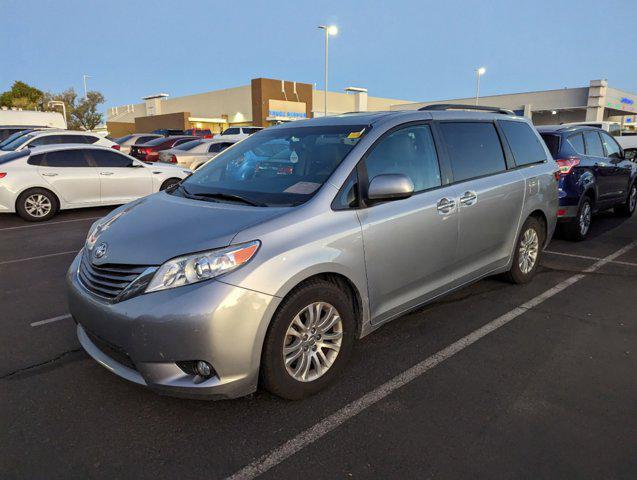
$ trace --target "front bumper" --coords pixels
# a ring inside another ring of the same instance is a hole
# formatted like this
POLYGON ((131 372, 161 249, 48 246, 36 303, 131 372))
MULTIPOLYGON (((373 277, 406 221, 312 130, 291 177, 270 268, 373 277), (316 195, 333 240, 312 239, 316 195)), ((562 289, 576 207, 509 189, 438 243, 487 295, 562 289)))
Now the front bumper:
POLYGON ((234 286, 215 280, 139 296, 119 303, 111 303, 91 293, 80 283, 77 274, 80 258, 78 254, 67 274, 67 285, 70 312, 77 323, 78 338, 83 347, 94 359, 120 377, 148 387, 162 394, 190 398, 235 398, 256 391, 262 346, 270 319, 279 303, 279 298, 234 286), (208 379, 184 372, 175 362, 203 360, 211 364, 217 374, 208 379))

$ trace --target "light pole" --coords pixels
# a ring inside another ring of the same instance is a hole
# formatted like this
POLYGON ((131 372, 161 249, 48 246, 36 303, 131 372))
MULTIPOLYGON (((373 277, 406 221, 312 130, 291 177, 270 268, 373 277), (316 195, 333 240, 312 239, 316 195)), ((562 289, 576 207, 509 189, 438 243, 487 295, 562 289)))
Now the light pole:
POLYGON ((84 93, 84 98, 87 99, 87 78, 90 78, 90 75, 86 74, 83 74, 84 93))
POLYGON ((328 116, 328 102, 327 98, 328 92, 328 56, 329 36, 338 34, 338 28, 333 25, 328 26, 324 25, 319 25, 318 28, 324 30, 325 34, 325 79, 324 106, 324 116, 328 116))
POLYGON ((476 91, 475 104, 477 106, 479 101, 480 87, 480 79, 482 75, 487 71, 484 67, 479 67, 481 68, 476 69, 477 81, 476 91))
POLYGON ((64 117, 65 123, 67 122, 66 107, 64 102, 62 101, 58 101, 52 100, 54 101, 49 101, 48 104, 50 107, 57 106, 61 106, 63 111, 63 115, 64 117))

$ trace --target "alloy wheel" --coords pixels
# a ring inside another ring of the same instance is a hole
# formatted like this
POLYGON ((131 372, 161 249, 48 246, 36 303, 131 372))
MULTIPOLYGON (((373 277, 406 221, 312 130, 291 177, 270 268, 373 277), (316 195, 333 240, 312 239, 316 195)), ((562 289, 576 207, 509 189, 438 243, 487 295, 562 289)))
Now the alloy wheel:
POLYGON ((629 201, 629 212, 631 212, 632 213, 637 205, 637 185, 633 185, 630 192, 629 201))
POLYGON ((578 220, 579 222, 580 232, 583 238, 587 234, 590 227, 592 216, 591 205, 587 202, 585 202, 581 210, 578 220))
POLYGON ((536 263, 539 251, 539 238, 535 229, 529 227, 522 236, 519 247, 519 253, 518 264, 521 272, 526 275, 533 269, 536 263))
POLYGON ((34 217, 39 218, 43 217, 50 213, 52 208, 52 204, 49 198, 44 195, 40 194, 34 194, 29 196, 25 200, 25 209, 29 215, 34 217))
POLYGON ((311 382, 322 376, 331 368, 340 351, 343 334, 343 322, 336 308, 325 302, 314 302, 301 310, 293 319, 286 332, 282 352, 285 367, 289 375, 299 382, 311 382))

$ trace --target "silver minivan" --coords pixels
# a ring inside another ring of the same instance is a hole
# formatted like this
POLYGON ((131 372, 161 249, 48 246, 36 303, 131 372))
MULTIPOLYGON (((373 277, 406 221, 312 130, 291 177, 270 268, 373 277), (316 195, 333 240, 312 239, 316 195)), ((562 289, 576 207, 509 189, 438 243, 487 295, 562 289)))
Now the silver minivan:
POLYGON ((342 371, 357 339, 410 310, 487 276, 503 273, 511 282, 526 283, 536 274, 542 250, 554 232, 558 202, 557 167, 541 138, 527 120, 497 109, 466 110, 436 104, 422 110, 348 114, 296 122, 266 129, 230 147, 177 186, 118 208, 92 226, 85 244, 67 274, 69 304, 82 346, 96 360, 115 374, 164 394, 200 398, 231 398, 254 392, 259 385, 284 398, 299 399, 323 389, 342 371))

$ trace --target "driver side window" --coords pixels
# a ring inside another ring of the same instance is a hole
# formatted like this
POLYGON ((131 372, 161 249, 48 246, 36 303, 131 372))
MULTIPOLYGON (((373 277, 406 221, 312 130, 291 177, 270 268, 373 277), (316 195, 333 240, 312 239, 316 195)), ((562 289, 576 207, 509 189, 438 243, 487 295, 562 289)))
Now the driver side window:
POLYGON ((441 186, 441 177, 438 159, 432 134, 429 125, 413 125, 396 130, 385 137, 373 147, 372 151, 365 160, 365 165, 370 183, 374 177, 384 174, 402 174, 410 178, 414 185, 414 193, 441 186))

